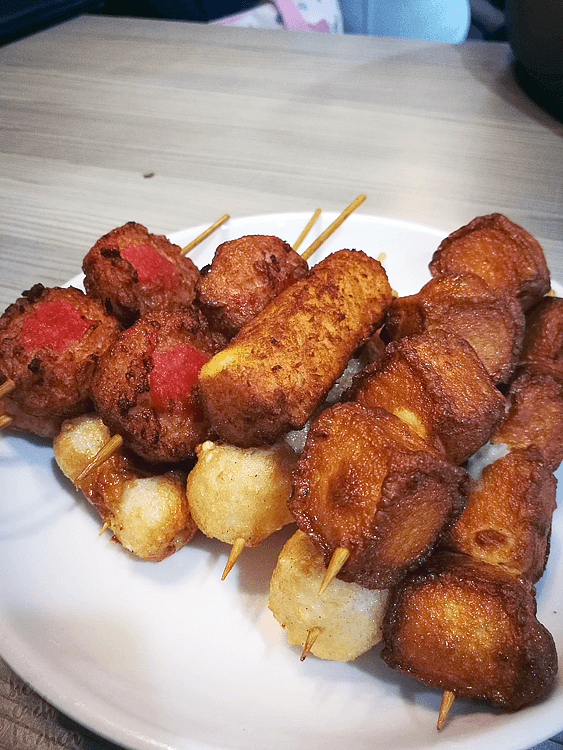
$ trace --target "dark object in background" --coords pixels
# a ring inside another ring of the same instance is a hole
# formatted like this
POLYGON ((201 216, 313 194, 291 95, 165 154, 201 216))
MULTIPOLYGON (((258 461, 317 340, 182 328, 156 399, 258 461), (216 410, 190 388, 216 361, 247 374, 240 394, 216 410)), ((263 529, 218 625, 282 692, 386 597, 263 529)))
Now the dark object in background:
POLYGON ((515 72, 518 81, 527 94, 551 114, 563 121, 563 2, 559 0, 508 0, 506 9, 510 43, 516 59, 515 72))
POLYGON ((207 22, 246 10, 256 6, 260 0, 106 0, 96 12, 106 15, 112 15, 134 17, 142 17, 181 20, 199 22, 207 22))
POLYGON ((0 44, 4 44, 48 26, 84 12, 88 12, 103 5, 103 0, 0 0, 0 44))

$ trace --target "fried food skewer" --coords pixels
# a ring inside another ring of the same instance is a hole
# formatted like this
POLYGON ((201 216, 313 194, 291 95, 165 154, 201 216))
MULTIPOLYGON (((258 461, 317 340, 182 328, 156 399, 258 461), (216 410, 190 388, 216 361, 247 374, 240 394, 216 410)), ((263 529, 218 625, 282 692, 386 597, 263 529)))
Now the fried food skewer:
POLYGON ((321 209, 317 208, 309 221, 295 242, 292 246, 293 250, 297 250, 312 227, 320 215, 321 213, 321 209))
POLYGON ((183 247, 181 251, 181 255, 185 255, 192 250, 195 246, 199 244, 230 218, 230 214, 223 214, 220 218, 184 247, 183 247))
POLYGON ((228 574, 231 570, 238 559, 243 550, 246 545, 246 540, 242 537, 238 537, 233 544, 230 551, 227 562, 223 571, 221 578, 222 581, 225 580, 228 574))
POLYGON ((449 690, 444 690, 442 697, 438 719, 437 724, 437 729, 439 730, 442 728, 452 704, 455 698, 455 693, 449 690))
POLYGON ((337 575, 349 557, 351 552, 345 547, 337 547, 332 555, 331 559, 327 567, 326 573, 319 589, 319 594, 322 594, 337 575))
POLYGON ((8 415, 6 414, 2 414, 4 415, 0 415, 0 429, 2 429, 7 426, 12 422, 12 418, 8 415))
POLYGON ((323 629, 317 626, 308 630, 304 646, 300 657, 300 661, 304 661, 307 656, 310 652, 315 642, 321 633, 323 629))
POLYGON ((98 452, 91 461, 87 464, 74 481, 77 486, 81 484, 83 480, 108 459, 120 448, 123 442, 121 435, 115 434, 110 439, 98 452))
POLYGON ((334 232, 354 210, 366 200, 366 195, 362 193, 355 198, 349 205, 319 236, 301 255, 306 260, 310 257, 315 250, 334 232))
POLYGON ((0 399, 11 392, 15 387, 15 382, 11 378, 7 378, 1 386, 0 384, 0 399))

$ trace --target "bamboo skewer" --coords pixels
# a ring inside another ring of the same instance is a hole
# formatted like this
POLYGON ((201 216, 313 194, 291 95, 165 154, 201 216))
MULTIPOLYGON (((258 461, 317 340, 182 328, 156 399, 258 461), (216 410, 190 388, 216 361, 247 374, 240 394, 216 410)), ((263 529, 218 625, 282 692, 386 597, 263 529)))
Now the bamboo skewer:
POLYGON ((296 251, 299 247, 310 230, 320 215, 321 213, 321 209, 317 208, 309 221, 295 242, 292 249, 296 251))
POLYGON ((301 661, 304 661, 318 637, 323 630, 319 627, 313 627, 308 631, 307 635, 300 658, 301 661))
POLYGON ((0 415, 0 429, 2 429, 7 426, 12 422, 12 418, 7 414, 4 414, 0 415))
POLYGON ((118 448, 122 445, 123 439, 119 434, 115 434, 98 452, 94 457, 80 473, 74 481, 74 485, 79 485, 88 475, 113 455, 118 448))
POLYGON ((220 218, 188 244, 182 248, 181 254, 184 255, 191 251, 194 247, 208 237, 212 233, 220 226, 224 223, 230 218, 230 214, 224 214, 220 218))
POLYGON ((15 387, 15 383, 11 378, 7 378, 1 386, 0 384, 0 398, 1 398, 10 393, 15 387))
POLYGON ((301 255, 306 261, 314 251, 335 231, 354 210, 366 200, 366 195, 362 193, 355 198, 349 205, 317 238, 301 255))
POLYGON ((341 569, 350 555, 350 551, 344 547, 337 547, 332 556, 319 590, 319 595, 323 593, 341 569))
POLYGON ((246 541, 244 538, 241 537, 236 539, 231 548, 229 556, 221 577, 221 580, 225 580, 225 579, 237 560, 241 553, 245 545, 246 541))
POLYGON ((455 697, 454 693, 446 689, 443 693, 442 698, 437 725, 437 729, 439 730, 442 728, 452 704, 455 697))

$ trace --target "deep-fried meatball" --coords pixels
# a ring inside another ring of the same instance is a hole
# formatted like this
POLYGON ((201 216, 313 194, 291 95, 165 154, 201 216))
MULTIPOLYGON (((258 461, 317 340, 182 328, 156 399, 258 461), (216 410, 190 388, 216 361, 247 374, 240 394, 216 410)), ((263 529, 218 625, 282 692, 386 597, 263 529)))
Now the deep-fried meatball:
POLYGON ((98 240, 84 258, 83 269, 85 276, 84 285, 88 295, 98 300, 126 326, 131 325, 139 316, 151 311, 174 308, 178 306, 189 306, 195 298, 195 286, 199 276, 199 271, 191 259, 182 255, 180 247, 171 243, 165 236, 152 234, 143 226, 133 221, 111 231, 98 240))
POLYGON ((275 297, 288 286, 307 274, 308 264, 288 243, 274 236, 249 235, 222 243, 217 248, 211 265, 203 269, 196 288, 199 302, 215 328, 230 338, 238 332, 242 326, 259 313, 275 297))
POLYGON ((207 426, 197 402, 194 387, 200 367, 226 343, 222 336, 210 332, 202 315, 190 309, 148 313, 122 334, 99 362, 94 374, 92 392, 96 408, 110 428, 121 435, 128 446, 139 455, 151 462, 177 462, 193 455, 196 445, 207 438, 207 426))
POLYGON ((544 298, 528 312, 526 323, 526 330, 520 362, 524 364, 537 366, 554 371, 563 377, 563 299, 549 296, 544 298))
POLYGON ((62 419, 85 412, 90 406, 89 388, 95 364, 119 334, 120 328, 114 317, 109 315, 99 303, 75 288, 46 288, 39 283, 6 309, 0 320, 0 372, 3 377, 13 379, 16 388, 4 399, 5 412, 12 417, 14 427, 48 437, 55 436, 62 419))

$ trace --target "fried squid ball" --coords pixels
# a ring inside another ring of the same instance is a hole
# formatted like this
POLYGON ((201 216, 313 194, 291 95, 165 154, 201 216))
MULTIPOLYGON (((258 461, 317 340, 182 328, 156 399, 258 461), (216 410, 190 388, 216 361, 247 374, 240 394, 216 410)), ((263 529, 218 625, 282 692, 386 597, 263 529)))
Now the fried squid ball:
POLYGON ((287 508, 287 501, 291 492, 292 472, 297 459, 292 449, 284 442, 266 447, 241 449, 230 445, 207 441, 196 447, 197 463, 187 477, 187 496, 192 515, 199 529, 207 535, 232 545, 242 538, 247 546, 254 546, 271 534, 293 520, 287 508))
POLYGON ((322 556, 303 532, 298 530, 286 543, 281 551, 271 579, 269 600, 268 605, 275 618, 286 631, 289 644, 304 645, 311 631, 315 637, 310 652, 321 659, 341 661, 348 661, 354 659, 374 646, 381 638, 381 626, 388 596, 388 590, 369 590, 356 584, 335 580, 321 596, 318 592, 326 570, 322 556))
MULTIPOLYGON (((190 541, 197 529, 190 514, 185 491, 186 473, 179 470, 169 471, 159 474, 151 474, 149 468, 132 461, 126 452, 119 449, 99 467, 90 473, 78 487, 97 510, 103 521, 113 533, 116 540, 124 547, 140 558, 159 561, 172 554, 190 541)), ((61 431, 54 441, 55 460, 64 474, 74 482, 81 472, 110 439, 111 433, 98 415, 87 415, 64 422, 61 431)))

